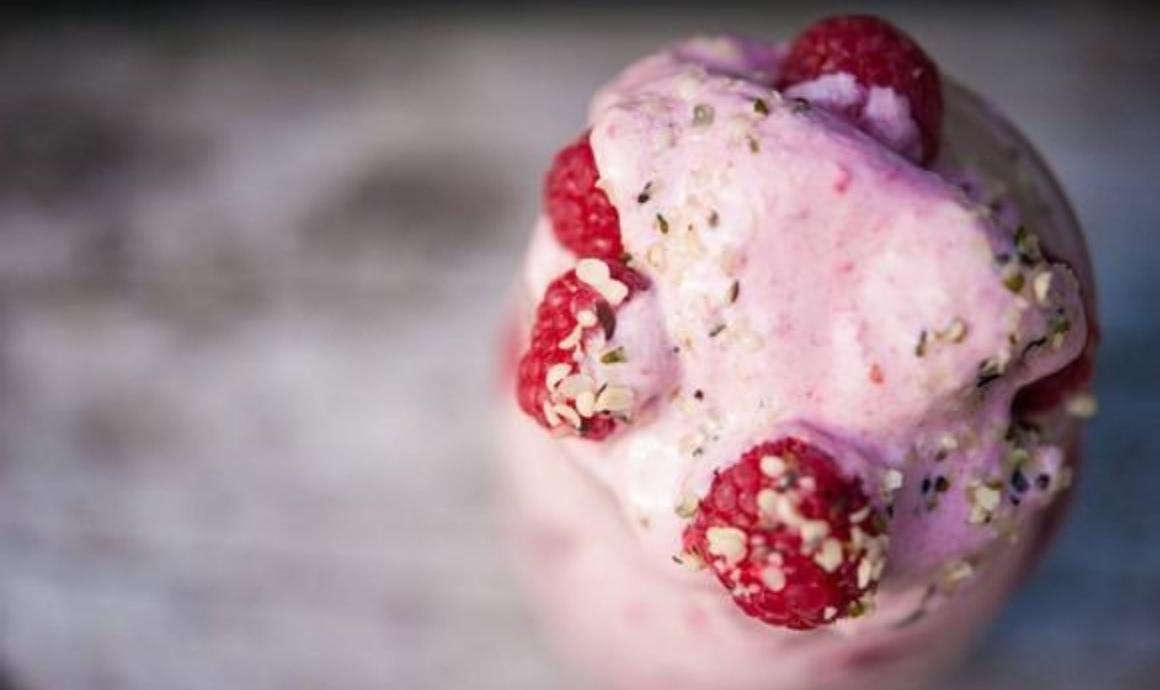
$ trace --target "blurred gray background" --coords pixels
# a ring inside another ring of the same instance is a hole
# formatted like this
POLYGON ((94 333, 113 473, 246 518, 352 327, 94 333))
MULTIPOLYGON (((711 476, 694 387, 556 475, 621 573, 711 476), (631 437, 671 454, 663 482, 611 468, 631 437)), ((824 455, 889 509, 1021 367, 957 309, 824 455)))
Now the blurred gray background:
MULTIPOLYGON (((292 10, 239 13, 221 5, 197 11, 40 14, 0 27, 0 664, 3 690, 276 688, 579 689, 542 643, 498 547, 487 434, 496 319, 538 205, 541 173, 555 148, 579 131, 589 93, 626 62, 686 33, 732 31, 785 36, 830 7, 731 8, 707 2, 701 6, 573 9, 441 6, 414 13, 382 8, 323 13, 292 10)), ((1090 432, 1088 465, 1066 533, 949 689, 1154 689, 1160 686, 1160 415, 1160 241, 1160 15, 1141 6, 1089 3, 1032 6, 1005 3, 878 5, 927 45, 946 71, 983 90, 1041 146, 1072 196, 1088 231, 1100 280, 1105 340, 1099 384, 1102 413, 1090 432)))

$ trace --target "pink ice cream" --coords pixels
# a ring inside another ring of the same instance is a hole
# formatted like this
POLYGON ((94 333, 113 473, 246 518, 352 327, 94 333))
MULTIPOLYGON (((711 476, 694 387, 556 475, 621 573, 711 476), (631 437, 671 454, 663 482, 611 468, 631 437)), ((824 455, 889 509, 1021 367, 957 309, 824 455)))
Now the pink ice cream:
MULTIPOLYGON (((617 210, 629 263, 652 283, 625 306, 608 347, 622 350, 624 362, 587 364, 591 379, 634 391, 632 423, 601 443, 550 435, 512 409, 507 457, 521 508, 520 529, 549 550, 532 557, 570 648, 585 659, 603 659, 604 679, 627 688, 843 688, 852 673, 864 673, 862 687, 897 687, 915 667, 948 661, 1008 591, 1042 523, 1044 509, 1071 480, 1067 457, 1077 420, 1063 408, 1029 421, 1012 419, 1012 399, 1020 388, 1066 366, 1085 346, 1085 285, 1067 265, 1044 259, 1038 241, 1087 275, 1086 260, 1056 240, 1060 227, 1032 224, 1012 191, 955 159, 953 129, 934 173, 911 163, 918 130, 890 88, 858 93, 840 79, 824 78, 784 94, 773 90, 783 49, 727 37, 695 40, 637 62, 596 95, 590 111, 591 141, 604 190, 617 210), (870 613, 809 634, 776 629, 745 617, 710 573, 679 564, 689 511, 706 494, 715 474, 758 443, 789 434, 826 449, 889 519, 889 542, 870 613), (860 128, 794 97, 862 103, 860 128), (920 658, 899 657, 896 650, 923 640, 920 658)), ((526 320, 550 281, 577 263, 540 220, 527 260, 520 296, 526 320)))

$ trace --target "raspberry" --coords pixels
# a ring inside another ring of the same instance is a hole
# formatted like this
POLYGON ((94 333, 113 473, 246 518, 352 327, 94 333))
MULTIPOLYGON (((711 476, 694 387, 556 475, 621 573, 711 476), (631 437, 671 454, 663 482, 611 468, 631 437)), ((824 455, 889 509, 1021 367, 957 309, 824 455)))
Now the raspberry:
POLYGON ((885 20, 874 16, 850 15, 823 19, 806 28, 794 40, 783 65, 779 87, 783 90, 825 75, 840 73, 850 74, 863 87, 888 87, 907 99, 910 114, 921 135, 921 151, 917 157, 924 163, 929 163, 937 153, 943 110, 940 76, 937 66, 912 38, 885 20))
POLYGON ((843 477, 833 459, 823 451, 798 438, 788 437, 758 445, 745 452, 737 463, 716 474, 709 491, 684 533, 685 559, 706 563, 744 612, 769 624, 799 630, 813 629, 844 617, 861 615, 882 573, 887 543, 884 521, 868 502, 859 480, 843 477))
MULTIPOLYGON (((631 416, 634 401, 632 389, 607 382, 598 382, 583 370, 616 330, 616 309, 628 302, 636 292, 647 289, 647 279, 619 262, 588 258, 580 260, 575 269, 567 272, 550 284, 537 310, 529 346, 520 359, 517 376, 517 398, 522 409, 548 429, 570 430, 589 440, 603 440, 631 416)), ((616 353, 599 354, 605 359, 616 353)))
POLYGON ((545 207, 556 237, 562 245, 579 256, 619 260, 623 253, 618 214, 605 193, 596 186, 599 176, 593 152, 589 143, 589 133, 585 132, 574 142, 557 153, 545 180, 544 189, 545 207))
POLYGON ((1071 395, 1090 384, 1094 373, 1094 358, 1099 339, 1098 328, 1089 323, 1088 336, 1083 350, 1076 359, 1060 370, 1019 390, 1013 403, 1013 410, 1017 416, 1025 416, 1048 411, 1065 402, 1071 395))

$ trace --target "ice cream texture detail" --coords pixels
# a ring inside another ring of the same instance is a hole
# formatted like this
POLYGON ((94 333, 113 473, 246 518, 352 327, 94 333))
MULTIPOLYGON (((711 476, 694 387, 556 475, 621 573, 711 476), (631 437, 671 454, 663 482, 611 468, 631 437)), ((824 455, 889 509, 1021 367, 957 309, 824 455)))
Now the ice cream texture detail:
POLYGON ((1070 481, 1062 445, 1069 414, 1058 407, 1024 419, 1011 412, 1018 391, 1068 366, 1084 348, 1088 326, 1079 282, 1068 266, 1051 260, 1032 228, 996 213, 945 175, 915 163, 929 144, 929 123, 915 123, 904 94, 838 71, 823 83, 778 90, 789 48, 728 37, 694 39, 633 64, 594 97, 587 132, 576 145, 590 147, 592 174, 576 198, 603 198, 614 212, 620 238, 594 244, 621 254, 579 255, 556 239, 550 215, 538 223, 523 280, 529 302, 553 299, 551 308, 527 309, 527 347, 520 366, 520 402, 566 457, 605 487, 627 520, 652 566, 694 583, 720 583, 746 613, 772 625, 794 628, 871 624, 878 598, 968 578, 996 542, 1011 538, 1070 481), (826 106, 846 87, 857 89, 874 126, 826 106), (801 561, 800 582, 777 567, 801 561), (843 509, 826 512, 820 484, 843 509), (790 614, 791 598, 813 614, 790 614))

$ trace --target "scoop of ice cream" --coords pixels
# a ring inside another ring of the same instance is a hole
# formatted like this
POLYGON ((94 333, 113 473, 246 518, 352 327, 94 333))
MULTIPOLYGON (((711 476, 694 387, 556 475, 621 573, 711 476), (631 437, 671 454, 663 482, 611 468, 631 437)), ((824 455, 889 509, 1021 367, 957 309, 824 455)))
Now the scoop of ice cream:
MULTIPOLYGON (((618 354, 593 376, 648 390, 633 399, 648 401, 600 444, 568 436, 558 441, 575 462, 609 487, 655 566, 702 583, 709 574, 686 575, 672 562, 714 481, 754 448, 789 436, 820 439, 842 476, 859 485, 890 534, 880 588, 901 591, 975 563, 998 537, 1013 534, 1068 481, 1059 445, 1060 425, 1037 426, 1011 416, 1011 403, 1019 389, 1064 367, 1084 346, 1086 324, 1079 284, 1068 267, 1047 261, 1032 232, 1003 222, 941 175, 916 166, 844 118, 773 90, 784 49, 727 39, 700 39, 644 59, 628 69, 593 99, 590 142, 603 191, 617 212, 628 265, 648 280, 647 300, 634 301, 637 312, 618 314, 618 354)), ((555 275, 576 263, 542 226, 527 260, 528 290, 538 301, 555 275)))

